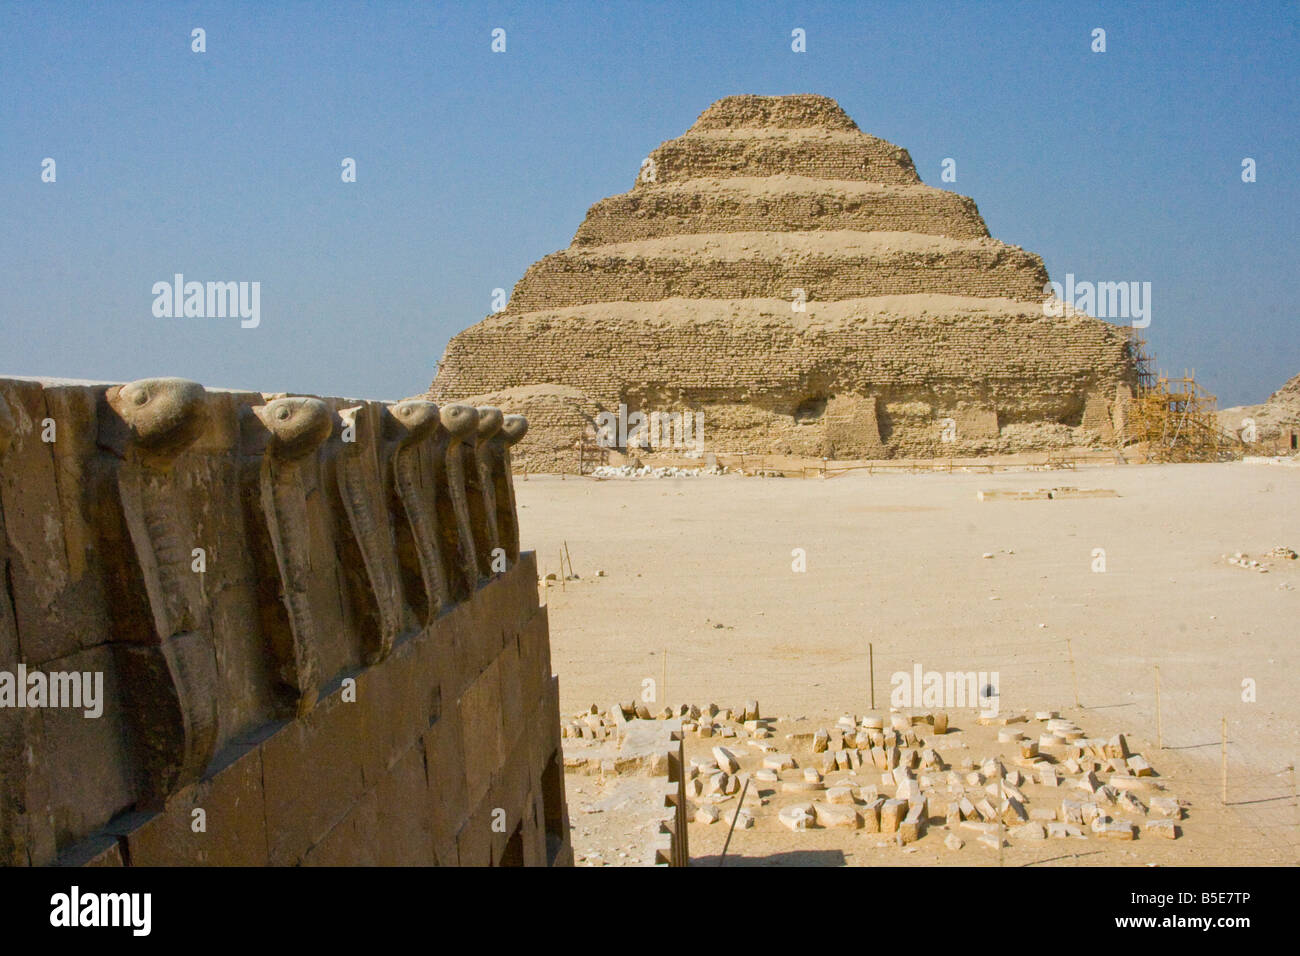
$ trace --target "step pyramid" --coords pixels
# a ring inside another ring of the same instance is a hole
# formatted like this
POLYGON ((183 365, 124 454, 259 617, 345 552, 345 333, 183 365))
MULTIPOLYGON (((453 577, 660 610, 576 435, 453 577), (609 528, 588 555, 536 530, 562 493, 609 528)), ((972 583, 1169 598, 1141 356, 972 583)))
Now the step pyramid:
MULTIPOLYGON (((534 263, 515 286, 507 307, 451 339, 429 391, 430 398, 500 404, 522 410, 533 424, 517 458, 533 467, 573 469, 583 432, 592 438, 600 412, 670 416, 689 412, 702 426, 704 448, 711 451, 858 458, 971 455, 1095 444, 1112 440, 1112 410, 1119 389, 1135 380, 1127 330, 1066 307, 1058 318, 1044 313, 1048 275, 1040 256, 992 238, 972 199, 922 184, 907 150, 862 132, 836 102, 824 96, 729 96, 711 105, 684 135, 660 145, 642 164, 631 190, 592 205, 569 247, 534 263)), ((644 431, 642 436, 666 448, 678 438, 644 431)))

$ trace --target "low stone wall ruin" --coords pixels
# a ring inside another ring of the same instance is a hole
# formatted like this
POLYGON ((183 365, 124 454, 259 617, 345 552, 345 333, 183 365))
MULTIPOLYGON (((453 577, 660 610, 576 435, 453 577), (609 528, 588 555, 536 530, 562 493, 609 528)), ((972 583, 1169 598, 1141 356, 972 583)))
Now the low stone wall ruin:
POLYGON ((213 390, 176 378, 117 385, 0 379, 0 790, 0 860, 7 864, 370 864, 551 865, 571 863, 559 738, 557 686, 551 673, 546 611, 538 606, 534 555, 520 552, 509 452, 528 422, 495 409, 407 400, 396 404, 213 390))

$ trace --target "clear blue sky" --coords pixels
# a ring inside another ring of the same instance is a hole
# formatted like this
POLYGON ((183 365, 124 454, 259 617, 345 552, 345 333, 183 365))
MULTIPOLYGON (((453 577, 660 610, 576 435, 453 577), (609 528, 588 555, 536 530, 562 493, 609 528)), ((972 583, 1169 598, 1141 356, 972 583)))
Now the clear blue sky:
POLYGON ((630 188, 643 157, 724 94, 813 92, 836 98, 863 130, 908 148, 924 181, 974 197, 994 236, 1042 254, 1053 278, 1151 281, 1154 312, 1148 334, 1163 368, 1193 367, 1224 405, 1258 401, 1300 370, 1300 337, 1291 287, 1297 276, 1300 30, 1296 4, 865 3, 94 3, 2 3, 0 18, 0 373, 122 380, 172 373, 213 385, 394 399, 424 390, 449 337, 488 314, 494 287, 510 289, 531 262, 566 245, 592 202, 630 188), (155 319, 151 286, 179 271, 191 279, 261 281, 261 327, 243 330, 236 319, 155 319), (942 158, 957 159, 957 183, 940 183, 942 158), (340 182, 342 158, 357 159, 358 182, 340 182), (507 29, 507 53, 490 52, 492 28, 507 29), (790 52, 792 28, 807 30, 807 53, 790 52), (1107 53, 1090 52, 1092 28, 1107 30, 1107 53), (190 52, 192 28, 206 29, 207 53, 190 52), (1241 182, 1242 157, 1256 159, 1258 182, 1241 182), (43 158, 57 160, 57 183, 41 182, 43 158))

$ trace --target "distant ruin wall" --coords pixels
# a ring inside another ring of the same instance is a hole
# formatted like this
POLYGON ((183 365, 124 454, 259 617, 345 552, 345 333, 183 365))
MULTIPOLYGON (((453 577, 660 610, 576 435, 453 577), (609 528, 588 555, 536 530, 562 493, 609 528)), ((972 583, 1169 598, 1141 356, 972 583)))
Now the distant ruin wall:
POLYGON ((123 386, 0 379, 0 799, 0 862, 8 864, 374 864, 549 865, 572 863, 564 803, 556 680, 551 674, 546 610, 538 607, 534 556, 519 551, 509 448, 527 431, 524 419, 489 408, 411 401, 394 404, 206 390, 190 381, 157 378, 123 386))

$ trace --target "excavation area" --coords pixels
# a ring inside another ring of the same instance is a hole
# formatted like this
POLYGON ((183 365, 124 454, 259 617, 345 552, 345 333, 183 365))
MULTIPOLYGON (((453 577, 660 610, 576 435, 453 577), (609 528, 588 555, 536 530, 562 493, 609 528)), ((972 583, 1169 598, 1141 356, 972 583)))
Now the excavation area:
POLYGON ((681 721, 691 861, 716 864, 735 819, 726 865, 1280 864, 1296 862, 1295 762, 1300 691, 1295 625, 1300 578, 1300 468, 1241 462, 930 474, 848 472, 832 479, 719 476, 599 479, 532 475, 515 481, 525 548, 536 550, 558 684, 575 859, 592 866, 654 863, 646 801, 661 792, 649 762, 588 759, 590 751, 617 747, 621 722, 644 719, 681 721), (978 699, 952 700, 953 689, 974 687, 978 699))

